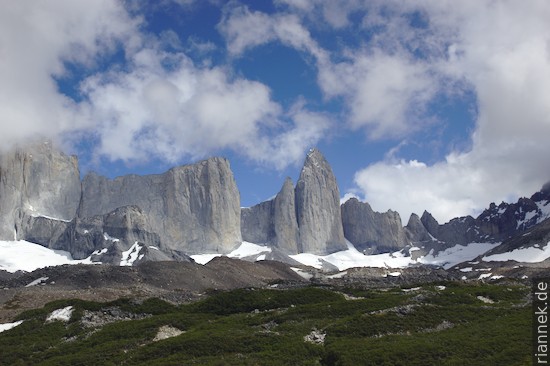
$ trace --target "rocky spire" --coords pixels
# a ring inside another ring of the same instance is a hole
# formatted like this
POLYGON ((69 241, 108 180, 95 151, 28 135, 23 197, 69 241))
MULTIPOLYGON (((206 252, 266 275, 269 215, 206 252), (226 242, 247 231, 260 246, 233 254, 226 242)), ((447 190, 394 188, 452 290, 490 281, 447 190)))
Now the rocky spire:
POLYGON ((405 228, 406 234, 409 241, 414 243, 415 242, 430 241, 432 238, 422 223, 420 218, 416 213, 412 213, 407 224, 405 228))
POLYGON ((241 211, 241 228, 243 240, 260 244, 268 244, 279 249, 286 254, 298 254, 299 230, 296 218, 295 198, 294 187, 290 178, 287 178, 284 183, 279 193, 272 199, 258 204, 249 208, 243 208, 241 211))
POLYGON ((433 236, 437 238, 439 233, 439 224, 435 218, 428 211, 424 211, 422 216, 421 218, 421 222, 428 232, 433 236))
POLYGON ((273 227, 274 237, 272 241, 272 244, 287 254, 298 254, 299 230, 296 215, 296 213, 294 186, 291 179, 287 178, 284 183, 282 188, 273 201, 273 227))
POLYGON ((300 229, 300 252, 319 254, 325 254, 346 249, 347 247, 344 237, 340 209, 340 196, 338 186, 330 165, 321 153, 316 149, 311 149, 307 156, 295 189, 296 211, 297 222, 300 229))

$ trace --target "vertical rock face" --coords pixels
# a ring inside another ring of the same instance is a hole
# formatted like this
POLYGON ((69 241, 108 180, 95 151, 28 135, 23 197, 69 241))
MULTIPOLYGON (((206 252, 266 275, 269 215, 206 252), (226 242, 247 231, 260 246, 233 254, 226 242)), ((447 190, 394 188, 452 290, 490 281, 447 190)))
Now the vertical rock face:
POLYGON ((112 180, 93 174, 87 175, 82 184, 82 201, 78 212, 79 218, 104 214, 122 206, 135 205, 142 209, 154 231, 160 235, 163 250, 175 250, 193 254, 213 252, 226 253, 236 248, 241 242, 240 219, 240 202, 239 193, 227 160, 222 158, 212 158, 195 164, 174 168, 163 174, 144 176, 129 175, 112 180))
POLYGON ((287 178, 284 183, 282 188, 273 201, 273 226, 274 238, 272 242, 274 246, 288 254, 297 254, 300 237, 299 229, 296 215, 295 194, 293 183, 290 178, 287 178))
POLYGON ((69 222, 54 220, 44 217, 37 217, 25 216, 22 222, 21 235, 27 240, 50 248, 68 251, 74 259, 82 259, 90 257, 93 262, 98 262, 118 265, 124 262, 138 263, 147 260, 167 260, 190 261, 189 257, 185 253, 176 251, 160 251, 160 236, 153 232, 146 217, 138 206, 122 206, 107 214, 82 218, 76 218, 69 222))
POLYGON ((421 222, 426 229, 430 234, 436 238, 438 237, 439 233, 439 224, 435 218, 429 212, 425 211, 424 211, 422 216, 421 218, 421 222))
POLYGON ((258 244, 271 244, 274 237, 273 226, 273 200, 269 200, 261 203, 254 206, 241 209, 241 229, 242 239, 245 241, 258 244))
POLYGON ((341 208, 344 233, 345 237, 359 250, 370 253, 375 253, 399 250, 407 245, 407 238, 398 213, 390 210, 384 213, 374 212, 368 203, 359 201, 355 198, 351 198, 343 204, 341 208))
POLYGON ((77 158, 73 156, 68 156, 53 148, 50 142, 31 145, 24 150, 16 149, 15 151, 3 154, 0 158, 0 239, 7 240, 14 240, 16 227, 20 227, 24 216, 39 217, 48 217, 68 221, 74 217, 80 200, 81 190, 80 178, 77 158))
POLYGON ((241 211, 241 228, 243 240, 255 243, 268 244, 279 249, 286 254, 298 254, 299 230, 296 218, 295 197, 294 187, 290 178, 287 178, 281 190, 273 200, 266 201, 249 208, 243 208, 241 211))
POLYGON ((338 186, 330 165, 318 150, 313 149, 308 153, 295 190, 296 212, 297 222, 300 229, 300 246, 299 251, 321 255, 347 249, 344 237, 340 209, 340 196, 338 186))
POLYGON ((407 239, 411 242, 419 242, 428 241, 432 240, 432 238, 422 223, 420 218, 417 214, 413 213, 410 217, 408 222, 405 228, 407 239))
POLYGON ((148 218, 138 206, 122 206, 106 214, 82 218, 75 218, 64 233, 51 247, 69 251, 75 259, 82 259, 88 257, 93 252, 92 260, 104 263, 119 264, 124 256, 122 252, 134 247, 136 260, 146 255, 147 249, 153 246, 157 249, 160 245, 160 239, 158 234, 154 233, 148 222, 148 218))

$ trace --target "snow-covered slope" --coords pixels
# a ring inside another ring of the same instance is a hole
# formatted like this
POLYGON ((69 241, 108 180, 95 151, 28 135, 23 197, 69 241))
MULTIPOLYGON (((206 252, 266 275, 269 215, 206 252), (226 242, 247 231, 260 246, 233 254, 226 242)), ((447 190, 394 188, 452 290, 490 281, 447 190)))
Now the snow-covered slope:
MULTIPOLYGON (((246 258, 256 260, 264 260, 267 253, 271 253, 272 249, 267 246, 251 243, 244 241, 239 247, 227 255, 227 257, 240 259, 244 259, 246 258)), ((191 258, 196 262, 200 264, 205 264, 213 259, 223 255, 215 253, 217 254, 206 254, 192 255, 191 258)))
MULTIPOLYGON (((350 268, 359 267, 404 268, 409 266, 422 264, 440 266, 447 269, 459 263, 466 261, 471 260, 493 248, 499 245, 499 243, 472 243, 468 245, 457 245, 442 251, 436 252, 433 250, 425 256, 419 256, 414 259, 408 254, 418 248, 404 249, 396 252, 371 255, 366 255, 358 251, 352 244, 348 242, 348 249, 327 255, 323 256, 306 253, 288 256, 292 259, 302 264, 320 269, 324 267, 324 263, 327 262, 342 271, 350 268)), ((264 254, 271 252, 270 247, 244 242, 240 247, 226 256, 236 258, 242 258, 247 257, 250 259, 262 260, 264 254)), ((215 257, 220 256, 219 254, 206 254, 202 255, 191 256, 198 263, 204 264, 215 257)))
MULTIPOLYGON (((352 244, 348 242, 348 249, 323 256, 306 253, 288 256, 293 260, 302 264, 320 269, 325 268, 327 262, 341 271, 355 267, 401 268, 423 264, 438 266, 448 269, 460 263, 470 261, 497 247, 500 243, 473 243, 466 245, 458 245, 439 251, 431 250, 426 255, 418 256, 409 255, 419 249, 414 247, 390 253, 366 255, 358 251, 352 244)), ((0 241, 0 269, 12 272, 19 270, 32 271, 39 268, 68 264, 99 264, 99 262, 92 262, 91 257, 81 260, 74 260, 68 252, 53 250, 25 241, 0 241)), ((484 261, 498 261, 515 260, 519 262, 540 262, 550 257, 550 241, 544 248, 537 247, 520 249, 510 252, 482 257, 484 261)), ((268 254, 273 251, 270 247, 247 242, 243 242, 237 249, 227 255, 227 257, 253 261, 264 260, 268 254)), ((191 257, 199 264, 205 264, 222 254, 198 254, 191 257)), ((121 261, 120 265, 131 265, 134 253, 129 253, 127 261, 121 261)))
POLYGON ((544 247, 540 247, 540 245, 535 245, 531 247, 519 248, 508 252, 496 254, 485 256, 481 259, 484 261, 491 261, 502 262, 511 260, 519 262, 528 263, 536 263, 541 262, 545 260, 550 257, 550 241, 544 247))
POLYGON ((28 271, 33 271, 39 268, 68 264, 76 264, 80 263, 87 264, 97 263, 92 261, 91 257, 81 260, 74 260, 69 253, 65 251, 48 249, 40 245, 24 241, 0 241, 0 270, 4 270, 10 272, 15 272, 19 270, 28 271))

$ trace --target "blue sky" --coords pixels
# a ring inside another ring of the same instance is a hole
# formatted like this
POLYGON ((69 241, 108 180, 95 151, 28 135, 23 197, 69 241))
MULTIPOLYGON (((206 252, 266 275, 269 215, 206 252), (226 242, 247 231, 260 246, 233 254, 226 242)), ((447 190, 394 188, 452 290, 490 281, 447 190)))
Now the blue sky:
POLYGON ((415 1, 347 0, 200 1, 196 0, 128 1, 105 0, 85 1, 58 0, 18 2, 0 0, 0 68, 1 148, 6 150, 34 139, 51 139, 67 152, 79 155, 82 173, 92 170, 110 177, 131 173, 160 173, 173 166, 219 155, 229 158, 241 193, 242 206, 253 205, 275 195, 288 175, 296 182, 306 152, 315 145, 323 152, 336 174, 342 197, 357 196, 380 211, 398 210, 405 224, 411 212, 431 211, 440 222, 459 215, 477 214, 490 203, 530 195, 550 179, 550 24, 550 4, 546 1, 419 0, 415 1))

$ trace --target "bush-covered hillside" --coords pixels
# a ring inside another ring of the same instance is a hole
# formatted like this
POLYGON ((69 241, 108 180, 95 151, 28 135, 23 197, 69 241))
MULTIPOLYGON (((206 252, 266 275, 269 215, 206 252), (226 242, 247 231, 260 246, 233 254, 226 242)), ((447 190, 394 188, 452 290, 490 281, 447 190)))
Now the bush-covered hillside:
POLYGON ((526 286, 445 283, 412 289, 374 290, 351 288, 337 290, 311 287, 296 289, 243 289, 226 292, 213 292, 204 300, 187 305, 175 306, 157 299, 140 302, 125 298, 111 303, 98 303, 73 300, 51 302, 43 308, 22 313, 16 320, 25 320, 18 326, 0 334, 0 364, 6 365, 313 365, 526 365, 530 363, 531 342, 529 290, 526 286), (68 320, 45 321, 53 311, 69 307, 73 310, 68 320), (158 340, 166 330, 176 336, 158 340))

